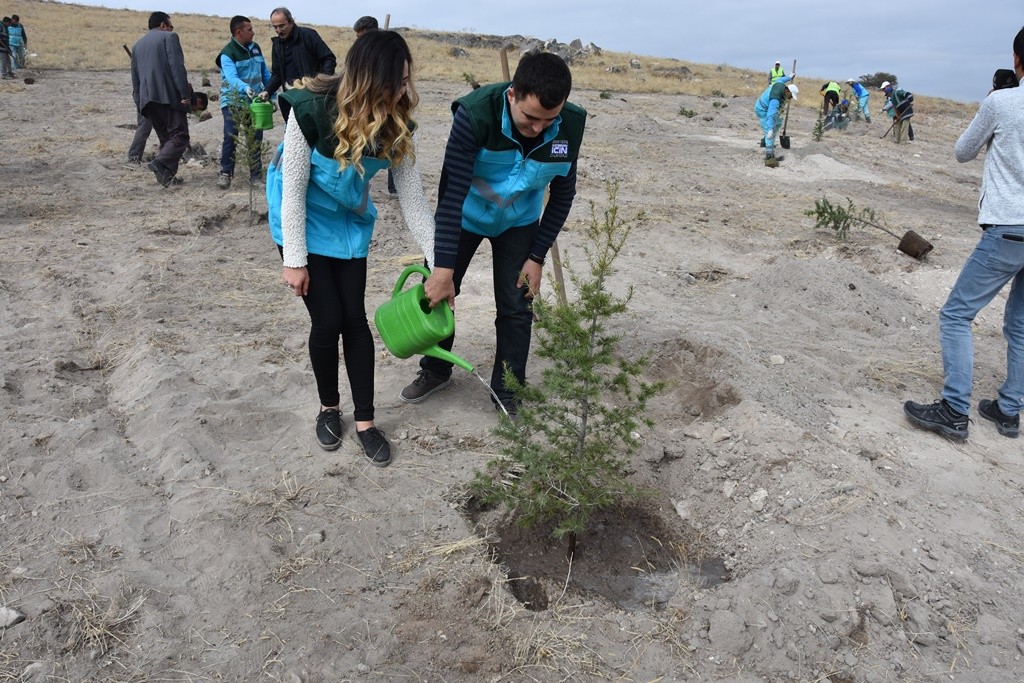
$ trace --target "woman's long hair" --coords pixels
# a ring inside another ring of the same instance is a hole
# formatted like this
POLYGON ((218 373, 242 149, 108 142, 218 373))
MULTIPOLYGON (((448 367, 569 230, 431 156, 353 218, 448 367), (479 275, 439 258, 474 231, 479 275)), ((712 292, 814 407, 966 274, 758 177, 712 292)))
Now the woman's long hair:
POLYGON ((388 160, 394 165, 414 156, 411 113, 419 101, 412 80, 412 57, 406 42, 396 31, 376 30, 368 32, 357 39, 346 55, 344 71, 341 76, 330 77, 320 76, 296 85, 317 93, 336 92, 338 115, 333 127, 338 143, 334 156, 343 169, 350 164, 363 174, 362 156, 367 155, 388 160), (405 63, 409 63, 410 75, 405 94, 395 100, 402 87, 405 63))

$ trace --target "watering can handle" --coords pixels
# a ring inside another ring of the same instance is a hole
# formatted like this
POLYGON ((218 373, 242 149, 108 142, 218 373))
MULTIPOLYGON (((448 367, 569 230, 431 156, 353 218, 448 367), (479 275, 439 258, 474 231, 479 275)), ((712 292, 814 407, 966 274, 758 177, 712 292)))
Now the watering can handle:
POLYGON ((398 279, 392 294, 392 298, 393 298, 400 294, 409 275, 414 273, 418 273, 426 277, 430 276, 430 271, 424 266, 415 264, 406 267, 401 274, 398 279))

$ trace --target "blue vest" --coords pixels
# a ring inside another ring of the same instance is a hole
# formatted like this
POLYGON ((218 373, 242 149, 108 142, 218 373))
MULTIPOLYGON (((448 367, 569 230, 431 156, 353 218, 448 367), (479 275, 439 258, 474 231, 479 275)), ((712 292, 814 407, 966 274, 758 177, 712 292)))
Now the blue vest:
MULTIPOLYGON (((281 95, 293 108, 287 125, 299 125, 312 150, 310 158, 311 172, 306 191, 306 237, 308 253, 342 259, 366 258, 377 214, 369 193, 370 180, 377 172, 390 166, 390 162, 365 155, 360 159, 365 171, 361 176, 352 164, 343 168, 334 158, 321 151, 322 145, 317 144, 318 131, 328 130, 336 115, 333 96, 326 94, 313 95, 304 90, 291 90, 281 95)), ((281 209, 283 196, 283 181, 282 166, 284 146, 281 142, 268 168, 266 186, 271 237, 277 245, 283 246, 281 209)))
POLYGON ((539 219, 542 213, 544 192, 555 176, 566 176, 578 156, 586 119, 586 111, 567 101, 553 124, 546 129, 535 147, 525 153, 513 135, 513 123, 505 102, 509 83, 499 83, 483 87, 456 101, 452 106, 453 112, 460 104, 467 111, 480 149, 475 160, 471 187, 463 205, 463 229, 475 234, 491 237, 498 235, 510 228, 531 224, 539 219))

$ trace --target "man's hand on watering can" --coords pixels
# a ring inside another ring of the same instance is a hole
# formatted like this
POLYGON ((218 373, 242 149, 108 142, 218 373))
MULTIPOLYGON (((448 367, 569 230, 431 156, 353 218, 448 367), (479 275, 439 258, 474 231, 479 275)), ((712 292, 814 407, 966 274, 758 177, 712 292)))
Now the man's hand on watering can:
POLYGON ((434 269, 430 275, 424 283, 424 291, 428 298, 431 309, 435 307, 442 301, 447 300, 450 307, 454 310, 456 293, 453 280, 454 270, 450 268, 441 268, 439 267, 434 269))
POLYGON ((287 286, 291 289, 295 296, 304 296, 308 293, 309 285, 309 278, 308 271, 306 267, 293 268, 289 267, 283 267, 283 279, 287 286))
POLYGON ((533 299, 535 295, 539 293, 542 281, 542 265, 529 258, 522 267, 520 275, 516 286, 521 288, 524 284, 528 286, 528 290, 524 296, 528 299, 533 299))

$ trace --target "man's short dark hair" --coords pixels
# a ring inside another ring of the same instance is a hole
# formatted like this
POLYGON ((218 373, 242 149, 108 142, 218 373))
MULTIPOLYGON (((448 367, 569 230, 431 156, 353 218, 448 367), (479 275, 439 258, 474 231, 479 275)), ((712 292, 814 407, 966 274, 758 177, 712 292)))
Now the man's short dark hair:
POLYGON ((190 102, 193 110, 197 109, 201 111, 207 110, 209 101, 209 97, 206 93, 199 91, 192 91, 190 98, 190 102))
POLYGON ((1024 65, 1024 28, 1022 28, 1016 36, 1013 42, 1013 50, 1023 65, 1024 65))
POLYGON ((232 36, 246 23, 251 23, 251 21, 248 17, 240 15, 235 15, 230 19, 229 29, 232 36))
POLYGON ((288 23, 292 23, 294 22, 292 14, 288 8, 284 7, 280 7, 273 9, 270 15, 272 18, 276 14, 282 14, 285 18, 288 23))
POLYGON ((160 11, 156 11, 150 14, 148 22, 148 28, 151 29, 157 28, 164 23, 171 24, 170 17, 167 13, 160 11))
POLYGON ((358 19, 353 26, 354 32, 359 33, 366 31, 379 29, 379 24, 377 19, 372 16, 363 16, 358 19))
POLYGON ((11 16, 11 18, 12 22, 16 22, 15 23, 20 21, 20 17, 16 14, 15 14, 11 16))
POLYGON ((572 79, 570 70, 562 58, 552 53, 540 52, 532 52, 522 57, 513 76, 512 85, 516 99, 520 100, 529 95, 536 95, 542 107, 552 109, 563 104, 571 92, 572 79))

